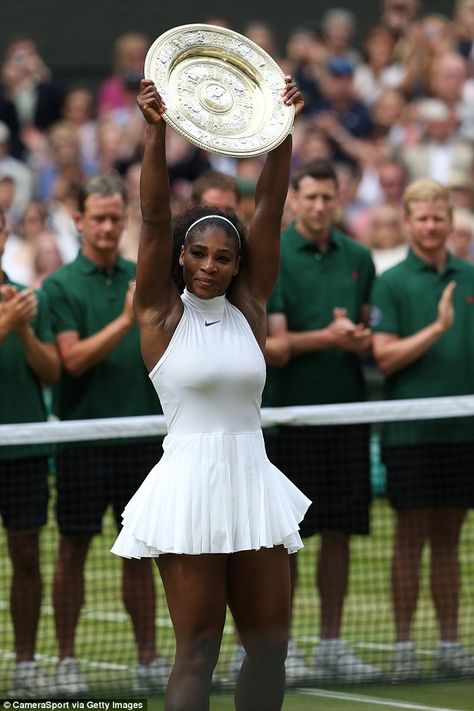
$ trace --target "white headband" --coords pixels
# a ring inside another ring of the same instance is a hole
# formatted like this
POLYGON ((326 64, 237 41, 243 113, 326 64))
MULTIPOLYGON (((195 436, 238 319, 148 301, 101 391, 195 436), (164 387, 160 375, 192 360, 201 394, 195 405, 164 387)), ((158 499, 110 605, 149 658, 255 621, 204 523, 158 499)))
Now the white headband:
POLYGON ((226 222, 232 227, 236 234, 238 239, 239 249, 241 246, 241 240, 240 235, 237 229, 233 223, 227 218, 223 216, 215 214, 211 214, 202 217, 193 222, 187 230, 185 234, 183 242, 187 239, 190 231, 199 223, 205 220, 210 219, 220 219, 226 222))

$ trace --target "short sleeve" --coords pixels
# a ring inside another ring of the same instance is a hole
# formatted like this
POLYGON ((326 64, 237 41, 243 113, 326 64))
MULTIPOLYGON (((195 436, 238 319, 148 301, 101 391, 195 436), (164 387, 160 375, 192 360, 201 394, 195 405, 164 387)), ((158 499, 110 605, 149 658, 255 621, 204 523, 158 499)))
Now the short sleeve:
POLYGON ((400 311, 395 294, 395 292, 388 280, 382 276, 375 280, 370 299, 370 326, 374 332, 378 332, 400 334, 400 311))
POLYGON ((38 339, 44 343, 54 343, 54 336, 51 325, 51 318, 46 295, 43 291, 37 291, 38 301, 38 309, 37 314, 32 324, 33 329, 38 339))
POLYGON ((281 273, 276 284, 267 304, 267 312, 270 316, 270 314, 280 313, 284 313, 284 303, 281 273))
POLYGON ((76 321, 69 297, 61 282, 58 281, 53 278, 47 279, 44 283, 43 288, 46 293, 50 312, 51 323, 53 331, 56 334, 66 331, 79 331, 79 326, 76 321))

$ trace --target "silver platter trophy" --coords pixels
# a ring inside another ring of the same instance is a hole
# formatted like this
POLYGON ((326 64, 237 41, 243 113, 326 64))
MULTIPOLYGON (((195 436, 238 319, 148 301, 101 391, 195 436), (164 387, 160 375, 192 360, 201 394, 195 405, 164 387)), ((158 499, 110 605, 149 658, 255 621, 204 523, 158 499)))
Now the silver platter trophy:
POLYGON ((291 130, 294 119, 294 107, 285 105, 282 101, 280 93, 285 85, 283 72, 272 58, 256 44, 235 31, 207 24, 189 24, 173 28, 156 39, 147 53, 144 69, 145 78, 153 80, 167 107, 164 117, 168 124, 193 144, 210 152, 243 158, 257 156, 267 152, 281 143, 291 130))

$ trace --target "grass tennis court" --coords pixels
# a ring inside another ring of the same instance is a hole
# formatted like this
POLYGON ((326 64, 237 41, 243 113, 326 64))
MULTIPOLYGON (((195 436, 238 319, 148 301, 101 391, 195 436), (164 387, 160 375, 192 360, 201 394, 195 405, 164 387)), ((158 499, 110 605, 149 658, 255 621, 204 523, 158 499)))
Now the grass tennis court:
MULTIPOLYGON (((129 688, 136 657, 130 621, 122 605, 120 594, 120 561, 107 552, 116 536, 111 516, 106 516, 102 535, 94 539, 86 568, 86 600, 77 633, 77 650, 84 673, 94 693, 110 696, 123 696, 129 688)), ((433 680, 431 668, 437 641, 437 628, 428 590, 427 569, 428 557, 425 551, 423 581, 415 628, 415 637, 424 674, 422 682, 408 686, 390 684, 365 686, 327 684, 324 688, 307 689, 300 693, 289 690, 284 707, 286 711, 301 709, 390 709, 453 709, 474 710, 474 681, 441 682, 433 680)), ((393 628, 389 589, 389 572, 392 531, 392 512, 383 499, 376 499, 373 506, 371 536, 353 538, 350 589, 345 608, 343 634, 363 659, 389 672, 393 638, 393 628)), ((314 563, 318 542, 316 537, 298 554, 300 574, 293 629, 295 641, 306 652, 308 662, 318 638, 318 602, 313 581, 314 563)), ((45 668, 53 671, 57 655, 50 594, 57 537, 52 511, 49 523, 42 535, 42 563, 45 591, 37 648, 38 656, 45 668)), ((463 573, 460 626, 462 640, 469 652, 474 653, 474 514, 472 511, 464 528, 461 550, 463 573)), ((0 541, 0 697, 7 691, 9 674, 13 660, 13 637, 8 608, 8 595, 10 572, 5 536, 2 531, 0 541)), ((173 657, 173 636, 159 577, 156 571, 158 597, 157 634, 160 647, 166 657, 173 657)), ((229 618, 217 672, 223 678, 234 646, 233 625, 229 618)), ((232 698, 223 684, 223 693, 214 694, 212 709, 219 711, 233 708, 232 698)), ((158 698, 149 706, 155 711, 163 708, 162 699, 158 698)))
MULTIPOLYGON (((474 707, 474 684, 469 682, 441 683, 391 687, 360 687, 348 689, 344 691, 316 690, 316 693, 307 692, 287 692, 282 711, 391 711, 401 710, 406 711, 451 711, 472 711, 474 707)), ((211 711, 233 711, 234 707, 232 696, 213 696, 211 701, 211 711)), ((148 701, 148 711, 163 711, 164 705, 162 698, 148 701)))

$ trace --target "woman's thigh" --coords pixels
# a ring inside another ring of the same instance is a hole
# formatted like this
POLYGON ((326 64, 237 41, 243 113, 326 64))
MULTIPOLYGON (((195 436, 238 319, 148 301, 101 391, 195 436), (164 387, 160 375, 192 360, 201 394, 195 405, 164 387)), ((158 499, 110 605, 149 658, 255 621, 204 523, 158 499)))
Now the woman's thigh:
POLYGON ((231 610, 242 641, 248 653, 252 653, 252 648, 261 649, 262 645, 269 646, 280 645, 288 641, 290 621, 290 583, 289 554, 283 546, 277 546, 273 548, 263 548, 256 551, 244 551, 230 555, 229 559, 227 589, 229 606, 231 610))
POLYGON ((227 555, 216 554, 188 555, 167 554, 159 556, 157 563, 163 583, 169 610, 176 637, 177 645, 202 638, 211 637, 220 641, 225 621, 226 609, 226 593, 227 555))

